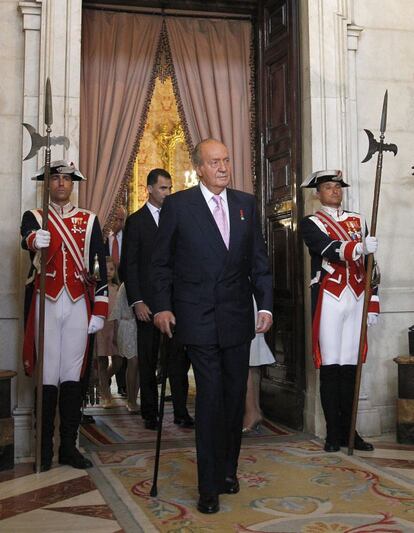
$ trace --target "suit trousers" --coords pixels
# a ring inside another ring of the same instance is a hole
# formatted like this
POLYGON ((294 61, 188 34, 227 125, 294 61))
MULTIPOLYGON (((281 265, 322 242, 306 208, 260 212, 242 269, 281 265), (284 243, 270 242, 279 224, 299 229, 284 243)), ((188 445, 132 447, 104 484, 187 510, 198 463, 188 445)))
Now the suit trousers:
POLYGON ((174 335, 172 338, 167 340, 168 359, 168 377, 170 384, 171 392, 174 414, 174 418, 178 419, 182 419, 188 416, 187 406, 186 408, 189 384, 188 381, 188 373, 190 365, 190 361, 185 348, 182 344, 178 343, 174 335))
POLYGON ((223 489, 225 477, 236 476, 241 443, 242 426, 248 374, 250 342, 242 345, 229 348, 221 348, 217 345, 187 345, 188 355, 192 363, 196 382, 196 403, 195 422, 198 476, 198 489, 201 494, 219 494, 223 489))

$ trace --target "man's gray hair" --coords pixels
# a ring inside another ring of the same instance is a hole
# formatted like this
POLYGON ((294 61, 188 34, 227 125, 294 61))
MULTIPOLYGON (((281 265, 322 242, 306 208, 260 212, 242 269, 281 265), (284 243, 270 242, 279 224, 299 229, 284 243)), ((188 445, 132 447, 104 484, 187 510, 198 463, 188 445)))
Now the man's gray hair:
POLYGON ((201 151, 202 145, 206 143, 214 141, 215 142, 219 142, 217 143, 224 144, 220 141, 214 138, 206 138, 199 142, 194 148, 192 152, 191 157, 192 163, 194 167, 200 166, 202 164, 201 151))

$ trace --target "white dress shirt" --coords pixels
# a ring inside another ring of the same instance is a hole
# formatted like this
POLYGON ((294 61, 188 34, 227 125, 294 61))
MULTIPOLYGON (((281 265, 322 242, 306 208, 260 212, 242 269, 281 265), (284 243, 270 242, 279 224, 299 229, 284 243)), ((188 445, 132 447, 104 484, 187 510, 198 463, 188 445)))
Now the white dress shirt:
POLYGON ((147 201, 146 205, 150 211, 152 215, 157 226, 159 225, 159 220, 160 208, 156 207, 148 201, 147 201))
MULTIPOLYGON (((210 210, 214 216, 213 212, 217 205, 213 197, 216 195, 212 192, 200 181, 199 185, 202 193, 210 210)), ((219 195, 222 200, 222 205, 224 210, 226 214, 229 230, 230 233, 230 223, 229 210, 227 198, 227 191, 225 188, 219 195)))

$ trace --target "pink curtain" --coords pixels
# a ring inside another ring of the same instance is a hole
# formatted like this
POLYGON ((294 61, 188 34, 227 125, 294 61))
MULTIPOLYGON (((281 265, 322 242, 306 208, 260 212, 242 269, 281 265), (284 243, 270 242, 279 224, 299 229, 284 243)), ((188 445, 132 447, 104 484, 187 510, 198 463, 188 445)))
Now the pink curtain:
POLYGON ((125 13, 112 13, 84 9, 82 31, 82 48, 80 148, 80 168, 89 180, 80 187, 80 205, 97 213, 101 223, 105 224, 120 190, 124 177, 129 170, 131 155, 144 126, 142 122, 146 115, 145 111, 152 93, 151 86, 155 78, 155 60, 162 22, 161 17, 137 15, 125 13))
POLYGON ((225 143, 229 149, 233 167, 233 187, 252 193, 252 152, 254 148, 251 141, 251 123, 250 118, 252 73, 250 65, 251 23, 242 21, 178 18, 167 18, 167 27, 171 53, 179 93, 186 120, 189 133, 194 145, 204 138, 213 137, 225 143))

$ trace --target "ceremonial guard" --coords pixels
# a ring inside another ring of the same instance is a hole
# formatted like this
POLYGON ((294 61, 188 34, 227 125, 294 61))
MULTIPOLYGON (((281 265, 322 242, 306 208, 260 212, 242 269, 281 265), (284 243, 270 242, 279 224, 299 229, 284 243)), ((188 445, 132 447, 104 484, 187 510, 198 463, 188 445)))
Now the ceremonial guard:
MULTIPOLYGON (((75 207, 69 200, 75 182, 86 179, 76 168, 65 161, 56 161, 51 163, 49 184, 50 198, 48 224, 48 230, 42 230, 42 210, 36 209, 24 213, 21 226, 22 247, 29 251, 32 263, 27 281, 25 308, 26 314, 23 359, 26 375, 33 375, 36 359, 36 347, 38 342, 39 290, 40 265, 39 258, 41 248, 47 248, 46 274, 43 387, 41 471, 49 470, 52 464, 54 423, 59 388, 60 438, 59 463, 79 468, 89 468, 93 464, 76 449, 76 443, 81 415, 82 396, 80 379, 85 369, 89 335, 101 329, 108 311, 107 280, 104 245, 99 223, 95 213, 75 207), (94 269, 99 275, 93 277, 94 269)), ((31 179, 44 180, 44 167, 31 179)))
MULTIPOLYGON (((313 327, 312 338, 312 349, 315 366, 320 369, 320 398, 326 421, 326 440, 324 449, 328 452, 338 451, 341 446, 347 446, 350 428, 364 299, 365 277, 364 259, 367 254, 375 253, 377 249, 377 239, 368 235, 366 223, 360 214, 343 210, 341 206, 342 202, 343 188, 349 186, 343 179, 341 170, 323 170, 311 174, 300 186, 308 188, 316 188, 316 194, 322 205, 315 214, 304 218, 300 225, 303 238, 311 256, 311 287, 313 327)), ((373 325, 377 322, 379 311, 379 302, 376 288, 371 295, 368 310, 368 325, 373 325)), ((364 441, 356 432, 354 446, 356 450, 372 451, 373 445, 364 441)), ((365 361, 367 348, 365 345, 364 356, 365 361)))

